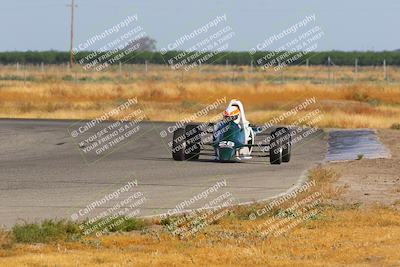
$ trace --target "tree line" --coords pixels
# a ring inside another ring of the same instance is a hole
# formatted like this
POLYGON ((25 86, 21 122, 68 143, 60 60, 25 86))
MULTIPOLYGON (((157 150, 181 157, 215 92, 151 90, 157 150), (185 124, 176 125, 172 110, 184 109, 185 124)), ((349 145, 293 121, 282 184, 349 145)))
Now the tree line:
MULTIPOLYGON (((388 51, 378 52, 368 51, 362 52, 356 51, 352 52, 336 51, 325 51, 323 52, 309 52, 293 61, 288 61, 293 65, 303 64, 318 65, 354 65, 356 60, 359 66, 377 66, 382 65, 385 59, 387 65, 400 65, 400 51, 388 51)), ((7 52, 0 52, 0 64, 14 64, 18 63, 23 64, 66 64, 69 60, 69 52, 57 51, 27 51, 25 52, 13 51, 7 52)), ((284 62, 287 58, 282 56, 286 51, 278 52, 259 51, 251 55, 249 52, 221 52, 215 55, 206 62, 208 64, 223 65, 227 64, 232 65, 259 65, 259 59, 266 59, 271 60, 282 57, 284 62)), ((177 58, 185 52, 179 51, 170 51, 165 54, 160 52, 140 51, 127 53, 119 62, 126 64, 143 64, 146 62, 150 64, 167 64, 169 59, 177 58)), ((91 54, 91 51, 84 51, 75 56, 76 61, 91 54)), ((185 53, 185 57, 189 57, 197 52, 185 53)), ((286 52, 289 56, 296 53, 286 52)))

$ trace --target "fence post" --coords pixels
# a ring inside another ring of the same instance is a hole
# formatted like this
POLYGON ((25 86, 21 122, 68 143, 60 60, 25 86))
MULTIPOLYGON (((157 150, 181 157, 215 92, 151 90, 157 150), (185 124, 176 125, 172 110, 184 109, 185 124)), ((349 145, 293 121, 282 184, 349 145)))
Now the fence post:
POLYGON ((279 74, 281 81, 281 83, 284 83, 283 70, 283 66, 281 66, 281 63, 279 58, 277 58, 277 65, 279 72, 278 76, 279 74))
POLYGON ((329 55, 328 60, 328 81, 330 84, 331 80, 331 59, 329 55))
POLYGON ((387 79, 387 70, 386 61, 384 58, 383 63, 383 65, 384 77, 385 82, 387 79))
POLYGON ((184 79, 184 70, 182 67, 181 78, 181 82, 183 85, 184 79))
POLYGON ((309 60, 307 57, 306 62, 306 79, 308 79, 309 75, 309 60))
POLYGON ((357 81, 358 79, 358 60, 356 57, 355 62, 355 77, 357 81))
POLYGON ((145 71, 147 74, 148 70, 148 63, 146 59, 145 61, 145 71))
POLYGON ((26 69, 27 68, 23 67, 23 71, 24 83, 24 87, 26 83, 26 69))

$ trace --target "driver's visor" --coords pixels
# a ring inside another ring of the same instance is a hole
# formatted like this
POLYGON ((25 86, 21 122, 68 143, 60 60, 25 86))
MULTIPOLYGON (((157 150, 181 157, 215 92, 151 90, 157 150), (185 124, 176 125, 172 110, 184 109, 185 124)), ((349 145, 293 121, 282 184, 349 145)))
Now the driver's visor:
POLYGON ((224 114, 224 118, 226 122, 232 121, 236 121, 238 119, 239 115, 229 116, 225 116, 224 114))

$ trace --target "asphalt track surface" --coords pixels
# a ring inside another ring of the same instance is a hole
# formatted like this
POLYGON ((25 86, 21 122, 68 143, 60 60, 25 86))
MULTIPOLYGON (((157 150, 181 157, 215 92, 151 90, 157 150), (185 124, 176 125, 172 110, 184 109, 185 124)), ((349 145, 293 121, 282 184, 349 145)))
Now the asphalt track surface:
POLYGON ((0 224, 8 227, 17 222, 29 221, 40 221, 46 218, 82 219, 84 217, 94 217, 100 213, 108 210, 118 204, 127 207, 139 198, 121 204, 122 200, 127 199, 134 193, 140 192, 143 203, 129 208, 137 216, 155 215, 168 212, 173 212, 180 203, 189 203, 183 209, 193 209, 201 207, 222 194, 229 195, 233 204, 243 203, 271 198, 285 192, 303 180, 307 170, 316 163, 324 159, 327 145, 325 135, 321 130, 311 133, 293 146, 291 162, 280 165, 270 165, 268 158, 262 157, 243 163, 216 163, 208 156, 201 156, 199 161, 174 162, 167 144, 172 138, 170 134, 163 139, 159 134, 173 123, 151 122, 141 122, 139 131, 125 143, 121 143, 110 153, 101 157, 85 157, 75 139, 70 136, 70 131, 86 123, 66 120, 14 120, 2 119, 0 123, 0 224), (88 211, 87 206, 102 199, 135 179, 139 184, 128 191, 120 193, 117 198, 110 199, 97 207, 88 211), (227 186, 221 186, 212 192, 208 191, 208 197, 192 199, 224 179, 227 186))

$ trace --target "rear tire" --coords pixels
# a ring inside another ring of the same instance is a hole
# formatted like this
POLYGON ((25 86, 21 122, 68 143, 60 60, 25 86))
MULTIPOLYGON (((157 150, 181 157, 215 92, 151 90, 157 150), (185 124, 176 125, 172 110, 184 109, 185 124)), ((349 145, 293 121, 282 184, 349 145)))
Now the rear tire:
POLYGON ((282 162, 284 162, 286 163, 290 161, 291 155, 291 135, 289 129, 285 127, 279 127, 281 128, 277 128, 276 131, 281 131, 284 133, 280 135, 279 138, 281 140, 282 148, 282 162), (283 128, 283 132, 282 130, 283 128))
POLYGON ((271 133, 270 150, 269 148, 270 159, 270 163, 275 165, 276 164, 281 164, 282 160, 283 150, 283 146, 282 148, 280 137, 275 135, 278 130, 278 129, 271 133))
POLYGON ((173 136, 172 155, 174 160, 178 161, 182 161, 186 160, 185 150, 186 148, 186 142, 185 131, 183 128, 179 128, 174 131, 173 136))

